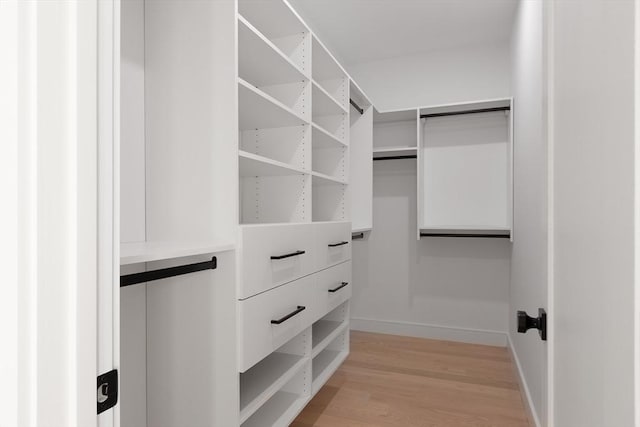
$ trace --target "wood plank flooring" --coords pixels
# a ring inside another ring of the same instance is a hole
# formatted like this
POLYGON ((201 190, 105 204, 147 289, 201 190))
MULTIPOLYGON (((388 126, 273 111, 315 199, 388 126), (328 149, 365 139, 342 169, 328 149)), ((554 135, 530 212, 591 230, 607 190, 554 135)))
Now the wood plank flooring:
POLYGON ((505 348, 351 331, 351 353, 345 362, 295 420, 291 427, 396 427, 458 426, 471 427, 529 427, 518 384, 507 348, 505 348))

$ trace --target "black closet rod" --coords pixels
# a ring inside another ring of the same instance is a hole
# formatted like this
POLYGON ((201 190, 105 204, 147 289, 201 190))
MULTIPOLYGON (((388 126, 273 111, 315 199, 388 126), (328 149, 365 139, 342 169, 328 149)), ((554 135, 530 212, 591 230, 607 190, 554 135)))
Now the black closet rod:
POLYGON ((137 284, 191 273, 211 269, 217 269, 217 259, 214 255, 211 260, 202 262, 178 266, 131 274, 120 276, 120 287, 123 287, 137 284))
POLYGON ((510 238, 510 234, 474 234, 452 233, 420 233, 420 237, 459 237, 482 238, 510 238))
POLYGON ((469 110, 450 112, 435 113, 425 114, 420 115, 420 118, 428 118, 448 116, 461 115, 471 114, 492 112, 503 111, 509 111, 511 106, 505 106, 503 107, 496 107, 490 108, 469 110))
POLYGON ((404 155, 402 156, 393 156, 379 157, 375 157, 374 156, 373 161, 386 160, 405 159, 413 159, 417 158, 417 155, 404 155))
POLYGON ((350 98, 350 104, 361 114, 365 113, 364 112, 364 109, 359 106, 354 100, 350 98))

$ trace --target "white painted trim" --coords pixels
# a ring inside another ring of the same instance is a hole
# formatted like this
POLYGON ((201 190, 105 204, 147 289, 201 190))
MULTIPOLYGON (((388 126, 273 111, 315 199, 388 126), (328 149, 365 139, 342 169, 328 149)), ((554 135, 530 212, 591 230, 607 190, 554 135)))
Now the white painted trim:
POLYGON ((523 402, 528 415, 529 420, 533 422, 535 427, 542 427, 538 416, 535 411, 531 396, 521 365, 510 337, 507 335, 508 346, 507 346, 511 357, 515 365, 517 377, 520 387, 521 394, 523 398, 523 402))
POLYGON ((546 126, 547 146, 547 353, 546 404, 546 426, 551 427, 555 426, 554 375, 555 371, 554 354, 555 349, 554 336, 555 315, 554 296, 554 259, 555 255, 554 236, 555 231, 554 222, 554 120, 554 36, 553 28, 554 22, 553 2, 545 1, 543 10, 544 16, 543 41, 545 50, 544 54, 546 73, 545 84, 546 82, 547 108, 546 126))
POLYGON ((373 319, 368 318, 352 317, 350 325, 351 330, 407 336, 431 339, 453 341, 477 344, 507 347, 507 333, 503 331, 497 331, 447 326, 410 322, 373 319))
POLYGON ((634 188, 634 249, 635 253, 634 268, 634 376, 634 392, 635 396, 634 401, 634 422, 636 427, 640 427, 640 314, 640 169, 640 67, 640 0, 635 0, 634 41, 634 105, 635 109, 634 126, 634 179, 635 183, 634 188))

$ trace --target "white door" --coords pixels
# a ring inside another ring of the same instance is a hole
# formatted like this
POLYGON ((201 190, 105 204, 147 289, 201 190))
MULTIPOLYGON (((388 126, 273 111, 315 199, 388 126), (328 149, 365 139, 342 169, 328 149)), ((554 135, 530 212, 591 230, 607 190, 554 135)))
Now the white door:
POLYGON ((634 355, 634 341, 637 335, 634 301, 634 275, 638 228, 637 215, 637 155, 636 126, 637 56, 635 42, 637 32, 636 3, 632 0, 611 1, 597 0, 553 1, 551 32, 553 51, 551 56, 552 86, 549 92, 553 111, 551 124, 553 175, 553 269, 551 356, 554 382, 550 391, 554 426, 559 427, 630 427, 635 425, 634 405, 639 405, 634 390, 634 372, 638 363, 638 355, 634 355))

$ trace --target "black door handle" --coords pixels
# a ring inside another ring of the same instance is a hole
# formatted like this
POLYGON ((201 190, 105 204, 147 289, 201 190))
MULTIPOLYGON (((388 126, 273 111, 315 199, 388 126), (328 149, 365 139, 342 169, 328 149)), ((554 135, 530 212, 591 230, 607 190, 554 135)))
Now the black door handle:
POLYGON ((539 308, 538 313, 538 317, 534 318, 527 315, 526 311, 517 311, 517 331, 520 333, 526 333, 527 330, 534 328, 538 330, 540 337, 543 341, 547 340, 546 334, 547 330, 547 325, 546 312, 543 308, 539 308))
POLYGON ((302 306, 297 306, 297 309, 294 311, 279 319, 275 320, 271 320, 271 324, 275 324, 278 325, 288 320, 306 309, 306 307, 302 306))
POLYGON ((271 260, 278 260, 287 258, 304 254, 307 252, 305 251, 299 250, 297 251, 292 253, 284 254, 285 255, 270 256, 271 260))
POLYGON ((336 247, 348 244, 350 242, 346 241, 341 241, 343 242, 335 243, 328 244, 329 247, 336 247))
POLYGON ((348 285, 348 282, 342 282, 339 286, 333 289, 329 289, 328 292, 330 293, 334 293, 348 285))

